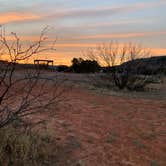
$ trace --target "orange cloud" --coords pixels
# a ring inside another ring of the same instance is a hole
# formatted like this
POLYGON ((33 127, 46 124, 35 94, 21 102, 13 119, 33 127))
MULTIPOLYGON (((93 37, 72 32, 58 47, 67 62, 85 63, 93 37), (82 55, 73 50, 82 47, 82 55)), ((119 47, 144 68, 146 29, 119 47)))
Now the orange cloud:
MULTIPOLYGON (((19 36, 18 34, 18 36, 21 42, 22 41, 38 41, 40 36, 39 35, 37 36, 19 36)), ((9 35, 4 37, 6 37, 6 40, 10 41, 14 41, 15 40, 14 36, 10 35, 9 37, 9 35)))
POLYGON ((7 12, 9 13, 5 13, 0 15, 0 24, 5 24, 13 22, 17 22, 24 21, 32 20, 41 19, 41 16, 29 13, 23 13, 11 12, 7 12))
POLYGON ((58 44, 59 43, 55 44, 55 47, 68 48, 85 48, 92 47, 96 47, 97 45, 93 43, 66 43, 58 44))
POLYGON ((85 36, 87 35, 75 37, 72 38, 74 39, 104 39, 119 38, 128 38, 143 37, 154 36, 161 35, 165 35, 166 33, 166 32, 140 32, 136 33, 122 33, 110 34, 106 34, 90 35, 85 36))
POLYGON ((109 15, 117 14, 125 12, 132 12, 138 10, 160 6, 166 4, 166 1, 164 0, 159 0, 156 2, 151 2, 139 3, 132 5, 130 5, 110 7, 104 6, 106 7, 87 9, 79 9, 61 10, 63 9, 59 10, 57 8, 56 12, 44 14, 42 13, 38 15, 33 13, 14 12, 1 13, 0 18, 0 24, 4 24, 14 22, 18 22, 36 20, 41 20, 58 19, 67 18, 72 17, 70 18, 77 17, 93 17, 109 15))
MULTIPOLYGON (((149 36, 162 35, 166 34, 166 32, 142 32, 138 33, 125 33, 109 34, 105 34, 91 35, 87 35, 75 37, 69 37, 65 38, 65 36, 58 44, 58 39, 56 44, 55 42, 55 47, 64 48, 78 48, 95 47, 98 45, 96 44, 101 44, 100 39, 107 39, 122 38, 127 38, 144 37, 149 36), (98 41, 92 43, 90 42, 81 42, 82 39, 99 39, 98 41), (81 40, 78 42, 72 43, 69 41, 73 41, 75 40, 81 40), (68 43, 65 42, 66 40, 67 38, 68 43), (62 42, 63 40, 64 42, 62 42)), ((18 36, 22 42, 27 41, 32 41, 30 42, 37 41, 38 41, 40 36, 39 35, 27 36, 19 36, 18 34, 18 36)), ((9 41, 13 41, 15 40, 14 36, 10 35, 9 35, 5 38, 9 41)), ((47 42, 52 42, 56 40, 56 38, 50 37, 49 36, 47 42)), ((47 44, 47 46, 52 46, 51 44, 47 44)))

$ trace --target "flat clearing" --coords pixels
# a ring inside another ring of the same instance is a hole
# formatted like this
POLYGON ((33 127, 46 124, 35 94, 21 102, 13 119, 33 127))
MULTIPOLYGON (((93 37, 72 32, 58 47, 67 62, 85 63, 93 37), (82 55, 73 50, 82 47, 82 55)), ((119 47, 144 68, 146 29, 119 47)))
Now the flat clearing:
MULTIPOLYGON (((151 92, 129 92, 125 91, 121 92, 117 91, 102 90, 91 86, 91 81, 85 74, 75 74, 47 73, 46 71, 45 76, 49 79, 56 78, 61 81, 67 79, 67 83, 63 85, 66 89, 64 94, 64 98, 58 107, 52 107, 51 111, 56 113, 54 117, 50 119, 47 125, 47 129, 59 147, 63 147, 61 151, 58 151, 53 154, 53 159, 55 156, 55 162, 50 166, 57 165, 57 159, 60 166, 166 166, 166 101, 166 88, 165 84, 157 84, 155 85, 159 90, 151 92)), ((44 114, 39 116, 46 118, 47 114, 44 114)), ((15 77, 21 77, 20 72, 15 77)), ((50 94, 53 87, 50 86, 50 94)))
POLYGON ((63 157, 70 155, 70 159, 67 165, 70 165, 70 161, 77 161, 77 164, 81 166, 155 166, 162 166, 166 165, 166 112, 166 101, 157 97, 157 99, 151 98, 147 99, 139 97, 116 96, 105 94, 95 93, 92 91, 85 88, 75 87, 66 93, 67 100, 67 104, 61 105, 60 110, 52 121, 49 122, 48 127, 58 144, 64 146, 65 150, 61 160, 65 160, 63 157))

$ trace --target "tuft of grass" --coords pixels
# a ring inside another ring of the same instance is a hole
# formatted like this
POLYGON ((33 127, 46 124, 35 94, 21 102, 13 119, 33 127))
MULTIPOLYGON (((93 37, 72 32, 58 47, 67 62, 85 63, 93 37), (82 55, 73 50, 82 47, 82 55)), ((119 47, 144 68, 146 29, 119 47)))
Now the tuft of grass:
POLYGON ((146 148, 146 146, 144 145, 140 139, 135 139, 134 141, 133 139, 133 144, 137 147, 141 149, 146 148))
POLYGON ((49 136, 45 136, 43 137, 31 132, 25 132, 27 131, 21 129, 15 128, 11 125, 4 128, 0 129, 0 165, 5 166, 10 166, 8 165, 17 166, 39 166, 44 164, 44 163, 49 161, 49 158, 52 153, 56 154, 56 150, 55 146, 49 146, 50 140, 49 136))
POLYGON ((112 114, 110 115, 114 116, 118 116, 119 112, 118 111, 114 111, 110 113, 112 114))
POLYGON ((112 131, 113 132, 110 132, 109 136, 106 142, 111 144, 115 142, 118 138, 119 136, 117 133, 112 131))
POLYGON ((151 166, 160 166, 160 164, 156 161, 152 161, 150 165, 151 166))
POLYGON ((157 134, 154 132, 150 132, 148 133, 144 133, 144 136, 143 134, 142 138, 152 140, 157 138, 157 134))

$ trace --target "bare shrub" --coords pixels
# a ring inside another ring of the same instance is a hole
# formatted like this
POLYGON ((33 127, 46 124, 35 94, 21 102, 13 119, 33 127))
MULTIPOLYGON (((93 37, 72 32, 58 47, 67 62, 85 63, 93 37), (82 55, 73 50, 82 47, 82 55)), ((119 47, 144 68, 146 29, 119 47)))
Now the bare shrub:
POLYGON ((132 62, 141 58, 148 57, 150 56, 150 50, 142 48, 141 46, 130 43, 128 44, 120 44, 113 42, 112 42, 108 44, 99 45, 97 48, 93 49, 88 49, 87 54, 88 57, 97 61, 102 66, 106 66, 102 68, 106 69, 105 70, 106 76, 101 76, 106 78, 107 82, 110 81, 119 89, 124 89, 126 88, 130 90, 138 90, 143 89, 146 84, 147 84, 146 77, 141 76, 143 77, 137 76, 141 73, 139 73, 141 62, 141 61, 137 63, 132 63, 132 62))
POLYGON ((19 63, 33 56, 35 56, 42 52, 49 51, 55 51, 54 44, 54 40, 51 45, 48 40, 47 33, 50 27, 47 27, 42 30, 38 40, 31 43, 27 46, 23 45, 23 40, 22 42, 16 33, 11 33, 12 40, 7 40, 5 30, 1 27, 0 38, 0 54, 8 57, 9 61, 7 62, 1 61, 0 76, 0 128, 1 128, 11 123, 16 120, 27 125, 28 127, 33 120, 37 124, 43 122, 46 118, 41 120, 39 116, 37 116, 33 119, 28 122, 27 118, 32 117, 32 115, 41 114, 42 112, 53 113, 51 107, 56 107, 58 103, 62 100, 61 96, 63 95, 64 89, 60 87, 62 87, 63 80, 59 80, 55 78, 50 78, 46 75, 44 75, 40 69, 36 68, 26 68, 22 67, 22 69, 18 71, 19 63))

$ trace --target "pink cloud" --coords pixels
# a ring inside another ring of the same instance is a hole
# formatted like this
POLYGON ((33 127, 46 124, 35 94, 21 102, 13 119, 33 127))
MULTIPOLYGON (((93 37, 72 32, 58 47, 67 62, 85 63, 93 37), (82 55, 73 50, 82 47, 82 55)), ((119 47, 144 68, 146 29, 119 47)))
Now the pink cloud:
POLYGON ((162 35, 166 35, 166 32, 137 32, 135 33, 122 33, 106 34, 91 35, 87 35, 75 37, 71 38, 74 39, 81 39, 79 40, 84 39, 108 39, 123 38, 131 38, 142 37, 155 36, 162 35))
POLYGON ((8 12, 6 13, 2 13, 0 16, 0 24, 5 24, 13 22, 20 22, 24 21, 33 20, 41 19, 41 16, 30 13, 26 13, 12 12, 8 12))

